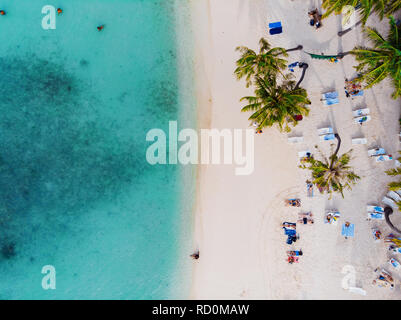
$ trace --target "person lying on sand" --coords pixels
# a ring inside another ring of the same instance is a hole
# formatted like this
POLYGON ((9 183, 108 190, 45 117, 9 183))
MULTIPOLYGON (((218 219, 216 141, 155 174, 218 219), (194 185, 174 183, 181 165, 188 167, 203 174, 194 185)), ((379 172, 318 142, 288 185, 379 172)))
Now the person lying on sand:
POLYGON ((296 229, 296 225, 295 223, 287 222, 283 222, 282 225, 283 228, 292 229, 296 229))
POLYGON ((311 218, 303 217, 305 218, 298 219, 298 223, 306 225, 307 224, 314 224, 314 220, 311 218))
POLYGON ((345 82, 345 87, 344 87, 347 98, 348 97, 352 96, 350 95, 355 95, 359 93, 362 88, 361 84, 357 83, 355 83, 346 79, 345 82))
POLYGON ((289 199, 287 200, 286 201, 286 206, 299 207, 301 206, 301 202, 300 199, 289 199))

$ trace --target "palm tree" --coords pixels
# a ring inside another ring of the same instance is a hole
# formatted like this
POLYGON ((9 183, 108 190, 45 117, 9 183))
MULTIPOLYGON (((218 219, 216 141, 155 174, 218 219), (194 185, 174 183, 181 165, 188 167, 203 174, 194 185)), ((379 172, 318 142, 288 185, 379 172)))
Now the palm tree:
POLYGON ((395 90, 391 96, 395 99, 401 96, 401 26, 397 26, 394 18, 392 16, 389 18, 390 28, 389 33, 386 40, 375 28, 366 28, 366 33, 369 40, 371 40, 374 46, 373 48, 357 47, 353 50, 351 52, 359 63, 359 65, 355 67, 360 74, 356 81, 365 82, 366 88, 370 88, 383 80, 389 76, 392 78, 395 90))
MULTIPOLYGON (((401 181, 397 181, 399 182, 392 182, 388 184, 389 190, 396 191, 400 189, 401 189, 401 181)), ((401 168, 394 168, 396 169, 392 169, 385 171, 387 175, 392 176, 396 176, 401 175, 401 168)), ((396 159, 399 161, 401 161, 401 158, 396 159)), ((399 151, 399 154, 401 154, 401 151, 399 151)))
POLYGON ((236 75, 238 80, 244 77, 246 78, 246 87, 250 86, 255 76, 263 75, 267 73, 280 74, 285 77, 281 71, 287 67, 287 61, 279 56, 286 57, 290 51, 300 50, 304 47, 300 46, 287 50, 283 48, 277 47, 272 48, 266 39, 261 38, 259 42, 260 48, 258 53, 246 47, 242 46, 237 47, 236 50, 240 52, 241 56, 236 63, 237 67, 234 72, 236 75))
POLYGON ((272 74, 268 74, 263 77, 256 75, 255 82, 255 96, 251 96, 243 97, 240 101, 246 100, 248 104, 242 108, 241 112, 254 112, 248 119, 259 124, 258 130, 266 127, 270 127, 277 124, 281 130, 290 131, 289 124, 297 125, 296 115, 308 115, 309 111, 307 105, 311 104, 308 98, 306 90, 298 87, 294 81, 288 80, 288 77, 278 86, 276 76, 272 74))
POLYGON ((385 13, 388 15, 393 14, 397 11, 401 9, 401 0, 392 0, 388 5, 385 13))
POLYGON ((334 153, 327 159, 322 153, 323 161, 317 160, 313 157, 303 160, 304 164, 299 168, 311 170, 312 174, 312 183, 317 186, 321 193, 328 193, 331 199, 333 193, 338 191, 344 198, 343 189, 349 189, 361 178, 353 172, 352 168, 348 165, 351 159, 351 150, 341 156, 337 156, 341 144, 341 140, 338 134, 334 134, 338 140, 338 144, 334 153))
POLYGON ((337 14, 341 14, 347 6, 353 7, 360 12, 361 16, 361 21, 364 25, 372 12, 376 12, 382 20, 385 13, 386 8, 393 0, 323 0, 322 7, 327 11, 323 14, 323 18, 327 17, 333 13, 337 14))

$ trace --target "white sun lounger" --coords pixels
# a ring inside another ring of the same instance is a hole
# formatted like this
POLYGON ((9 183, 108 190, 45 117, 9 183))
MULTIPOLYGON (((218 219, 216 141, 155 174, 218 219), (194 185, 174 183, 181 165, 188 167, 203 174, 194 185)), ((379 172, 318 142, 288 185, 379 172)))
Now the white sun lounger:
POLYGON ((401 199, 400 195, 393 191, 389 191, 386 196, 392 199, 397 202, 400 201, 401 201, 401 199))
POLYGON ((321 135, 319 137, 320 141, 330 141, 335 139, 335 135, 333 133, 329 133, 331 134, 321 135))
POLYGON ((352 139, 352 144, 355 145, 362 145, 367 144, 367 139, 365 138, 356 138, 352 139))
POLYGON ((308 153, 310 157, 311 155, 312 157, 312 153, 308 150, 304 151, 302 151, 298 152, 298 154, 299 158, 303 158, 308 157, 308 153))
POLYGON ((368 115, 364 115, 366 116, 362 116, 354 118, 354 122, 359 124, 367 122, 371 120, 371 117, 368 115))
POLYGON ((359 117, 368 115, 370 113, 370 109, 368 108, 362 108, 364 109, 360 109, 353 111, 353 116, 355 117, 359 117))
POLYGON ((303 136, 300 136, 296 137, 288 137, 288 142, 291 143, 299 143, 304 141, 304 140, 303 136))
POLYGON ((316 131, 318 131, 318 135, 322 135, 331 134, 333 133, 333 131, 332 127, 329 127, 325 128, 321 128, 316 131))
POLYGON ((382 200, 383 203, 395 209, 397 208, 397 204, 391 199, 385 196, 382 200))
POLYGON ((384 208, 379 206, 377 206, 367 205, 367 212, 375 212, 384 213, 384 208))
POLYGON ((373 156, 385 155, 386 153, 385 149, 383 148, 376 148, 368 150, 368 155, 372 157, 373 156))
POLYGON ((376 157, 375 156, 375 161, 378 162, 382 162, 394 160, 393 159, 391 155, 381 155, 376 157))
POLYGON ((334 91, 333 92, 329 92, 322 94, 322 100, 324 105, 329 106, 339 104, 338 93, 339 92, 334 91))
POLYGON ((378 212, 367 212, 367 219, 368 221, 375 220, 384 220, 385 218, 384 213, 378 212))

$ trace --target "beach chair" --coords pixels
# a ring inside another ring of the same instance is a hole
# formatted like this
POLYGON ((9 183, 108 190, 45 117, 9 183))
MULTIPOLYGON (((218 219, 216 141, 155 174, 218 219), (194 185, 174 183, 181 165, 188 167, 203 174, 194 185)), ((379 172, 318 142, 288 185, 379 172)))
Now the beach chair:
POLYGON ((386 154, 386 152, 384 148, 376 148, 368 150, 368 154, 370 157, 384 155, 386 154))
POLYGON ((362 108, 364 109, 360 109, 353 111, 353 116, 356 117, 365 116, 369 114, 370 113, 370 109, 368 108, 362 108))
POLYGON ((391 155, 382 155, 375 157, 375 161, 378 162, 384 162, 393 160, 393 159, 391 155))
POLYGON ((385 196, 382 200, 382 204, 383 203, 393 208, 393 209, 397 209, 398 207, 396 203, 392 199, 385 196))
POLYGON ((379 206, 377 206, 367 205, 367 212, 371 212, 384 213, 384 208, 379 206))
POLYGON ((294 72, 295 70, 293 69, 299 65, 299 62, 295 62, 293 63, 292 63, 289 65, 288 66, 289 71, 294 72))
POLYGON ((401 247, 397 247, 393 245, 390 245, 389 247, 389 251, 390 251, 395 254, 401 254, 401 247))
POLYGON ((312 153, 311 152, 307 150, 308 151, 302 151, 298 152, 298 155, 301 163, 306 160, 312 157, 312 153))
POLYGON ((337 91, 332 91, 334 92, 329 92, 322 94, 322 100, 324 105, 329 106, 339 104, 339 101, 338 96, 339 96, 337 91))
POLYGON ((401 198, 399 194, 393 191, 389 191, 386 196, 392 199, 397 202, 401 201, 401 198))
POLYGON ((385 218, 384 213, 376 212, 367 212, 367 219, 368 221, 375 220, 384 220, 385 218))
POLYGON ((280 22, 275 22, 273 23, 269 23, 269 33, 270 35, 274 35, 282 33, 283 29, 282 28, 282 23, 280 22))
POLYGON ((368 205, 367 208, 367 219, 368 221, 375 220, 384 220, 385 218, 384 212, 384 208, 379 206, 374 206, 368 205))
POLYGON ((397 270, 401 270, 401 265, 399 261, 394 258, 392 258, 389 260, 389 264, 397 270))
POLYGON ((319 136, 320 141, 330 141, 335 139, 335 135, 333 134, 325 134, 327 135, 323 135, 319 136))
POLYGON ((316 131, 318 131, 318 135, 322 135, 331 134, 333 133, 333 131, 332 127, 329 127, 325 128, 321 128, 316 131))
POLYGON ((288 137, 288 142, 291 143, 300 143, 304 141, 304 140, 303 136, 300 136, 296 137, 288 137))
POLYGON ((350 237, 354 237, 354 224, 350 224, 349 222, 348 226, 345 222, 342 226, 342 229, 341 234, 346 238, 350 237))
POLYGON ((364 116, 362 116, 354 118, 354 122, 358 124, 362 124, 366 122, 369 122, 371 119, 372 118, 368 115, 364 116))
POLYGON ((367 144, 367 139, 365 138, 356 138, 352 139, 352 144, 355 145, 362 145, 367 144))

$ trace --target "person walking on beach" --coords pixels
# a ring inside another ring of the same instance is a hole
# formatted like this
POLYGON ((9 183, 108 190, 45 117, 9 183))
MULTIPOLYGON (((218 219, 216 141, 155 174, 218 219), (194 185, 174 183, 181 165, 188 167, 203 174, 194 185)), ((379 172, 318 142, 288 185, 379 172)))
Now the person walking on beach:
POLYGON ((199 259, 199 251, 197 251, 191 255, 190 256, 192 259, 197 260, 199 259))

